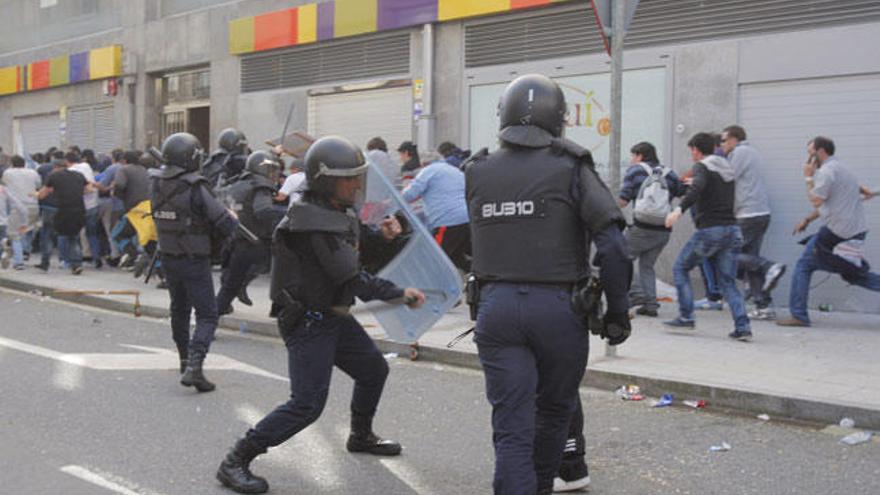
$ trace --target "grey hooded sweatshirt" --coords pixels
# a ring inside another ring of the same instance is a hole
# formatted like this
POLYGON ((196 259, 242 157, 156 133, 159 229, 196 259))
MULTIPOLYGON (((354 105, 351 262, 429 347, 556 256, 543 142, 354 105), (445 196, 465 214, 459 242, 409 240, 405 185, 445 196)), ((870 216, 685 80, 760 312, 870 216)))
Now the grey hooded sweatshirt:
POLYGON ((736 189, 735 216, 740 219, 770 215, 769 198, 759 171, 762 166, 762 159, 757 150, 746 142, 742 141, 731 151, 727 158, 735 172, 736 189))
POLYGON ((731 164, 723 157, 713 155, 705 157, 693 166, 693 181, 680 205, 683 212, 691 207, 695 207, 694 220, 698 229, 720 226, 735 225, 736 219, 734 215, 735 197, 735 172, 731 164))

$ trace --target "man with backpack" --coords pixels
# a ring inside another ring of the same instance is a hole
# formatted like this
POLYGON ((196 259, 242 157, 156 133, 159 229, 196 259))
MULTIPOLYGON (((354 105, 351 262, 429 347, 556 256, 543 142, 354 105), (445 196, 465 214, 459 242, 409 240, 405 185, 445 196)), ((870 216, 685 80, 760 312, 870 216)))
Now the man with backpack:
POLYGON ((618 199, 618 203, 622 209, 632 202, 634 222, 628 229, 626 236, 629 242, 631 256, 637 260, 638 274, 633 280, 629 294, 631 307, 639 306, 635 313, 656 318, 659 306, 656 296, 656 280, 654 266, 657 259, 669 240, 671 229, 665 227, 666 216, 672 211, 671 202, 673 198, 683 196, 687 190, 673 170, 659 164, 655 147, 649 142, 639 142, 631 148, 631 165, 626 172, 618 199))

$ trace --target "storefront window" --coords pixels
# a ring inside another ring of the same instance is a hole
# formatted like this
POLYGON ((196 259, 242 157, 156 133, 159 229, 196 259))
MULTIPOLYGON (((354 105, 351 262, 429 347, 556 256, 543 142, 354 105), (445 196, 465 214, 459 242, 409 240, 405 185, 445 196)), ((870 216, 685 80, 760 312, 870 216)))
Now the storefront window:
MULTIPOLYGON (((566 137, 591 150, 600 173, 606 180, 609 176, 610 98, 610 73, 564 77, 555 79, 563 88, 568 106, 568 123, 566 137)), ((621 159, 628 164, 630 147, 640 141, 648 141, 656 146, 661 161, 665 159, 666 123, 666 80, 665 67, 625 71, 623 79, 623 118, 621 159)), ((486 147, 492 150, 498 147, 497 140, 498 124, 497 106, 507 82, 485 85, 471 86, 470 91, 470 146, 473 151, 486 147)))

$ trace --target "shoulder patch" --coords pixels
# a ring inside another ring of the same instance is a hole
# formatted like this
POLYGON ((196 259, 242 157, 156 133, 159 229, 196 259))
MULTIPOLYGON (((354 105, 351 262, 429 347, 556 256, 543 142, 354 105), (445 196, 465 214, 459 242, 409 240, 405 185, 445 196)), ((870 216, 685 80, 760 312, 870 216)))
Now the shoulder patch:
POLYGON ((552 142, 551 146, 555 153, 565 154, 574 158, 580 162, 591 167, 595 167, 595 163, 592 156, 592 153, 587 149, 570 140, 563 138, 555 138, 552 142))
POLYGON ((489 154, 488 148, 484 147, 472 155, 460 165, 461 170, 465 170, 472 165, 484 160, 489 154))

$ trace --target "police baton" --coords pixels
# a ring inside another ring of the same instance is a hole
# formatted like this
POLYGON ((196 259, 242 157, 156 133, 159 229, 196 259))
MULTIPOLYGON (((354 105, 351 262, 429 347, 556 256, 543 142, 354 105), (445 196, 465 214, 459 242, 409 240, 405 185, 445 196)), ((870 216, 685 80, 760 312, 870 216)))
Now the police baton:
POLYGON ((152 145, 148 147, 147 151, 159 164, 163 164, 164 163, 164 159, 161 152, 154 146, 153 147, 152 145))
POLYGON ((253 232, 248 229, 242 224, 239 222, 237 225, 237 232, 246 240, 253 244, 259 244, 260 240, 253 232))
POLYGON ((155 270, 156 265, 158 257, 159 251, 158 246, 152 255, 150 260, 149 265, 144 281, 145 284, 148 284, 155 270))

